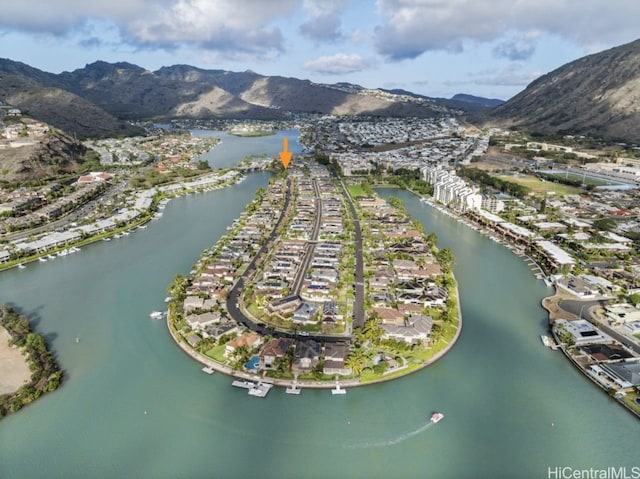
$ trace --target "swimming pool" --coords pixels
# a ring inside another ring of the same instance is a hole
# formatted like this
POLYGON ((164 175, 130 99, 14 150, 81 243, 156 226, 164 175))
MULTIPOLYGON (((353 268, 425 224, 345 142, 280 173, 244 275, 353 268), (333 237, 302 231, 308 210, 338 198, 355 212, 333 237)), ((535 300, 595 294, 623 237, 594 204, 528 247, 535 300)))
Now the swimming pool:
POLYGON ((255 355, 250 358, 250 360, 246 362, 243 366, 244 369, 250 371, 257 371, 259 368, 259 355, 255 355))

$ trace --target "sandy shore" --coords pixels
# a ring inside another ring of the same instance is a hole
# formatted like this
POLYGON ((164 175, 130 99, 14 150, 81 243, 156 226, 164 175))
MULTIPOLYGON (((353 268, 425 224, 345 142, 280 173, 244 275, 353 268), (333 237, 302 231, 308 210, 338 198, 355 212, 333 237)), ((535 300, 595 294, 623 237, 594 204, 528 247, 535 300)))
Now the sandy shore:
POLYGON ((9 346, 10 335, 5 328, 0 325, 0 395, 11 393, 19 389, 25 383, 29 382, 31 376, 31 372, 25 358, 17 347, 9 346))

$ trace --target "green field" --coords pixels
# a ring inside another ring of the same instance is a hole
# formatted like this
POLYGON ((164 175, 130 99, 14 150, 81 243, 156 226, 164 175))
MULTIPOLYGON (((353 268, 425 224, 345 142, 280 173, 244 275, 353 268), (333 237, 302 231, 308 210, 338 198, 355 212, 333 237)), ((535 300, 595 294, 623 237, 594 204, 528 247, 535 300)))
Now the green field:
POLYGON ((363 187, 359 184, 355 185, 348 185, 347 188, 351 196, 355 199, 363 196, 367 196, 364 192, 363 187))
POLYGON ((581 190, 580 188, 559 183, 555 183, 547 180, 543 181, 534 176, 528 175, 520 175, 516 176, 506 175, 497 175, 502 180, 518 184, 525 186, 531 189, 532 193, 537 194, 542 194, 546 195, 550 192, 559 196, 574 194, 578 194, 581 190))

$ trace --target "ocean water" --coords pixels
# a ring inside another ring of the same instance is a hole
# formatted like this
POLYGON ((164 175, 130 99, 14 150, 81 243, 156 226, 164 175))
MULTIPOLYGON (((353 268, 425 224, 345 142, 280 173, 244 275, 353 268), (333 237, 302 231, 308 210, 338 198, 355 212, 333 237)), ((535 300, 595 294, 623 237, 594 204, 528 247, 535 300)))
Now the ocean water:
POLYGON ((422 203, 407 192, 382 189, 381 195, 401 197, 411 215, 439 236, 439 245, 454 250, 463 317, 463 333, 452 351, 429 368, 393 382, 348 390, 346 396, 332 396, 328 390, 303 390, 301 396, 289 396, 277 387, 263 400, 231 386, 231 378, 218 374, 208 376, 172 342, 164 322, 149 319, 150 311, 162 308, 167 287, 176 273, 186 274, 203 249, 215 243, 270 175, 250 174, 244 182, 227 189, 171 200, 160 219, 126 237, 85 247, 80 253, 0 274, 0 302, 9 302, 30 316, 37 330, 46 336, 68 377, 60 389, 0 422, 0 478, 369 478, 546 478, 554 467, 594 468, 638 466, 639 422, 575 370, 563 356, 542 346, 539 336, 546 331, 546 315, 539 301, 550 292, 512 252, 422 203), (437 425, 428 425, 432 412, 441 410, 446 417, 437 425))

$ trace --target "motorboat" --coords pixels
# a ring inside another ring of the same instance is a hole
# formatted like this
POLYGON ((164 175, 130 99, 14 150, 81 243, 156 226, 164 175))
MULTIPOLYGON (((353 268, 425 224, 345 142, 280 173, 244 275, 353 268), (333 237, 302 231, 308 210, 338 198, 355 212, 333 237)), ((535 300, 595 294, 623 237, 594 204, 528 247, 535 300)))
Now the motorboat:
POLYGON ((444 414, 437 412, 435 412, 431 417, 430 419, 431 423, 435 424, 442 420, 444 418, 444 414))

